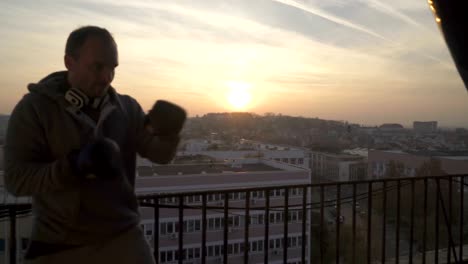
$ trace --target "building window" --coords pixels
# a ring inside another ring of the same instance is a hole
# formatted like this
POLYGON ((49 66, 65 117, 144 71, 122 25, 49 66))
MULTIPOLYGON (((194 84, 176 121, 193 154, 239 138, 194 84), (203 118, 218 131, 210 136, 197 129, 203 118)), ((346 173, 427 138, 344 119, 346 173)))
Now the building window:
POLYGON ((282 218, 282 213, 281 212, 277 212, 276 215, 276 221, 277 223, 281 223, 283 221, 282 218))
POLYGON ((150 230, 146 230, 145 233, 147 236, 151 236, 153 232, 151 231, 153 230, 148 229, 150 230))
POLYGON ((29 242, 29 239, 27 238, 22 238, 21 241, 22 250, 26 250, 28 246, 29 242))
POLYGON ((213 256, 213 246, 208 246, 208 256, 213 256))
POLYGON ((281 190, 280 189, 276 189, 275 192, 275 196, 279 196, 277 197, 281 196, 281 190))
POLYGON ((251 251, 254 252, 258 251, 257 250, 257 241, 253 241, 251 244, 253 245, 251 245, 252 247, 251 251))
POLYGON ((195 225, 194 220, 190 220, 189 219, 188 224, 187 232, 194 232, 194 227, 195 225))

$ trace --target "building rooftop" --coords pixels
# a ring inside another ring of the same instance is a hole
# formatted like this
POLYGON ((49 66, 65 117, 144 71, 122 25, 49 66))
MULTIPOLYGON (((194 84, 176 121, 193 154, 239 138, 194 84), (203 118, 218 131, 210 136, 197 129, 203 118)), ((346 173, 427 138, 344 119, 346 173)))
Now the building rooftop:
POLYGON ((405 128, 400 124, 392 123, 385 123, 387 124, 383 124, 379 127, 381 128, 392 129, 401 129, 405 128))
POLYGON ((397 150, 381 150, 384 152, 394 153, 401 154, 408 154, 420 156, 435 157, 450 159, 464 160, 468 160, 468 151, 461 151, 439 150, 411 150, 407 151, 397 150))
POLYGON ((343 151, 343 153, 352 155, 356 155, 364 157, 368 157, 368 149, 366 148, 356 148, 352 149, 348 149, 343 151))
POLYGON ((437 156, 440 158, 455 160, 468 160, 468 156, 437 156))
POLYGON ((238 164, 216 163, 208 163, 204 164, 184 164, 157 166, 152 169, 156 175, 176 175, 199 174, 221 173, 226 172, 236 172, 240 173, 245 172, 273 171, 281 171, 282 169, 273 167, 263 163, 245 164, 238 164))

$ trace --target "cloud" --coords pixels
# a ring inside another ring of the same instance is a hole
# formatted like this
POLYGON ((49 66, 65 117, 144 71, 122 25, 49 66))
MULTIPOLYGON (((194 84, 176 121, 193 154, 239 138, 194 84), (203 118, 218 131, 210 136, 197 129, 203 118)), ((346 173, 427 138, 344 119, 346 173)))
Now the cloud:
MULTIPOLYGON (((115 36, 119 46, 120 62, 115 83, 118 90, 136 97, 147 109, 156 98, 168 98, 185 103, 194 114, 206 111, 227 110, 224 101, 228 81, 241 81, 251 83, 255 101, 255 110, 261 113, 268 111, 356 120, 385 118, 385 113, 373 109, 387 102, 392 105, 383 107, 388 112, 394 111, 394 117, 403 118, 404 114, 398 109, 404 109, 411 101, 415 104, 433 104, 438 100, 453 101, 456 109, 462 108, 463 90, 442 39, 433 28, 423 29, 432 21, 430 16, 412 16, 410 12, 423 12, 423 8, 409 5, 403 8, 377 0, 343 1, 295 1, 289 0, 251 1, 246 0, 230 1, 125 1, 95 0, 58 2, 51 1, 1 2, 0 7, 0 22, 9 27, 0 28, 0 36, 5 40, 0 47, 2 78, 14 92, 0 87, 0 97, 12 100, 19 98, 26 84, 61 66, 65 40, 68 33, 77 26, 91 23, 107 27, 115 36), (283 103, 285 99, 292 104, 296 101, 297 107, 283 103), (54 14, 54 19, 47 18, 54 14)), ((0 112, 7 112, 6 104, 2 102, 0 112)), ((446 105, 439 104, 436 111, 442 111, 446 105)), ((430 108, 427 113, 437 114, 430 108)))
POLYGON ((386 38, 379 34, 367 28, 362 26, 338 17, 328 13, 322 10, 309 6, 307 6, 292 0, 272 0, 286 5, 294 7, 323 18, 333 22, 339 25, 347 27, 351 29, 359 31, 382 40, 387 40, 386 38))

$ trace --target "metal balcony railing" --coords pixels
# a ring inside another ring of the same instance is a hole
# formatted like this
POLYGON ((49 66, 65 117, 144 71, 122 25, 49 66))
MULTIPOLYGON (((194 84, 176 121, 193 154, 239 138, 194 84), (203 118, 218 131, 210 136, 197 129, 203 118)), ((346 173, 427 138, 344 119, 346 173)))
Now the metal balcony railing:
MULTIPOLYGON (((151 241, 157 263, 302 263, 462 263, 468 259, 464 246, 467 240, 468 230, 465 196, 468 175, 446 175, 440 176, 376 179, 358 181, 218 190, 183 193, 163 193, 139 196, 141 209, 153 211, 154 220, 151 241), (235 223, 236 229, 242 232, 240 239, 231 240, 233 220, 237 215, 241 220, 235 223), (210 219, 212 214, 222 215, 218 233, 214 232, 215 227, 210 219), (167 219, 177 217, 169 230, 167 219), (199 217, 199 222, 187 222, 188 211, 190 220, 199 217), (212 246, 215 239, 220 238, 217 245, 212 246), (256 220, 252 220, 254 216, 263 215, 256 220), (257 238, 261 230, 261 243, 257 238), (207 236, 209 232, 220 236, 207 236), (187 238, 193 240, 189 246, 187 238), (253 233, 258 234, 254 240, 253 233), (163 248, 173 248, 168 251, 163 248)), ((30 204, 3 204, 0 208, 0 218, 9 221, 9 256, 17 256, 17 227, 16 219, 30 211, 30 204)), ((9 263, 16 263, 16 258, 10 258, 9 263)))

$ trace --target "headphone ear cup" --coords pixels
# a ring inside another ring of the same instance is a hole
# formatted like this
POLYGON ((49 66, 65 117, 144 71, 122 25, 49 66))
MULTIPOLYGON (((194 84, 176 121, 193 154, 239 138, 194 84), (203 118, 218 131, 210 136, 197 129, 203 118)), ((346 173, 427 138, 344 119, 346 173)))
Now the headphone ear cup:
POLYGON ((65 94, 65 99, 71 104, 77 108, 81 108, 85 105, 86 105, 89 100, 85 94, 81 92, 76 89, 72 88, 73 89, 69 89, 65 94))

